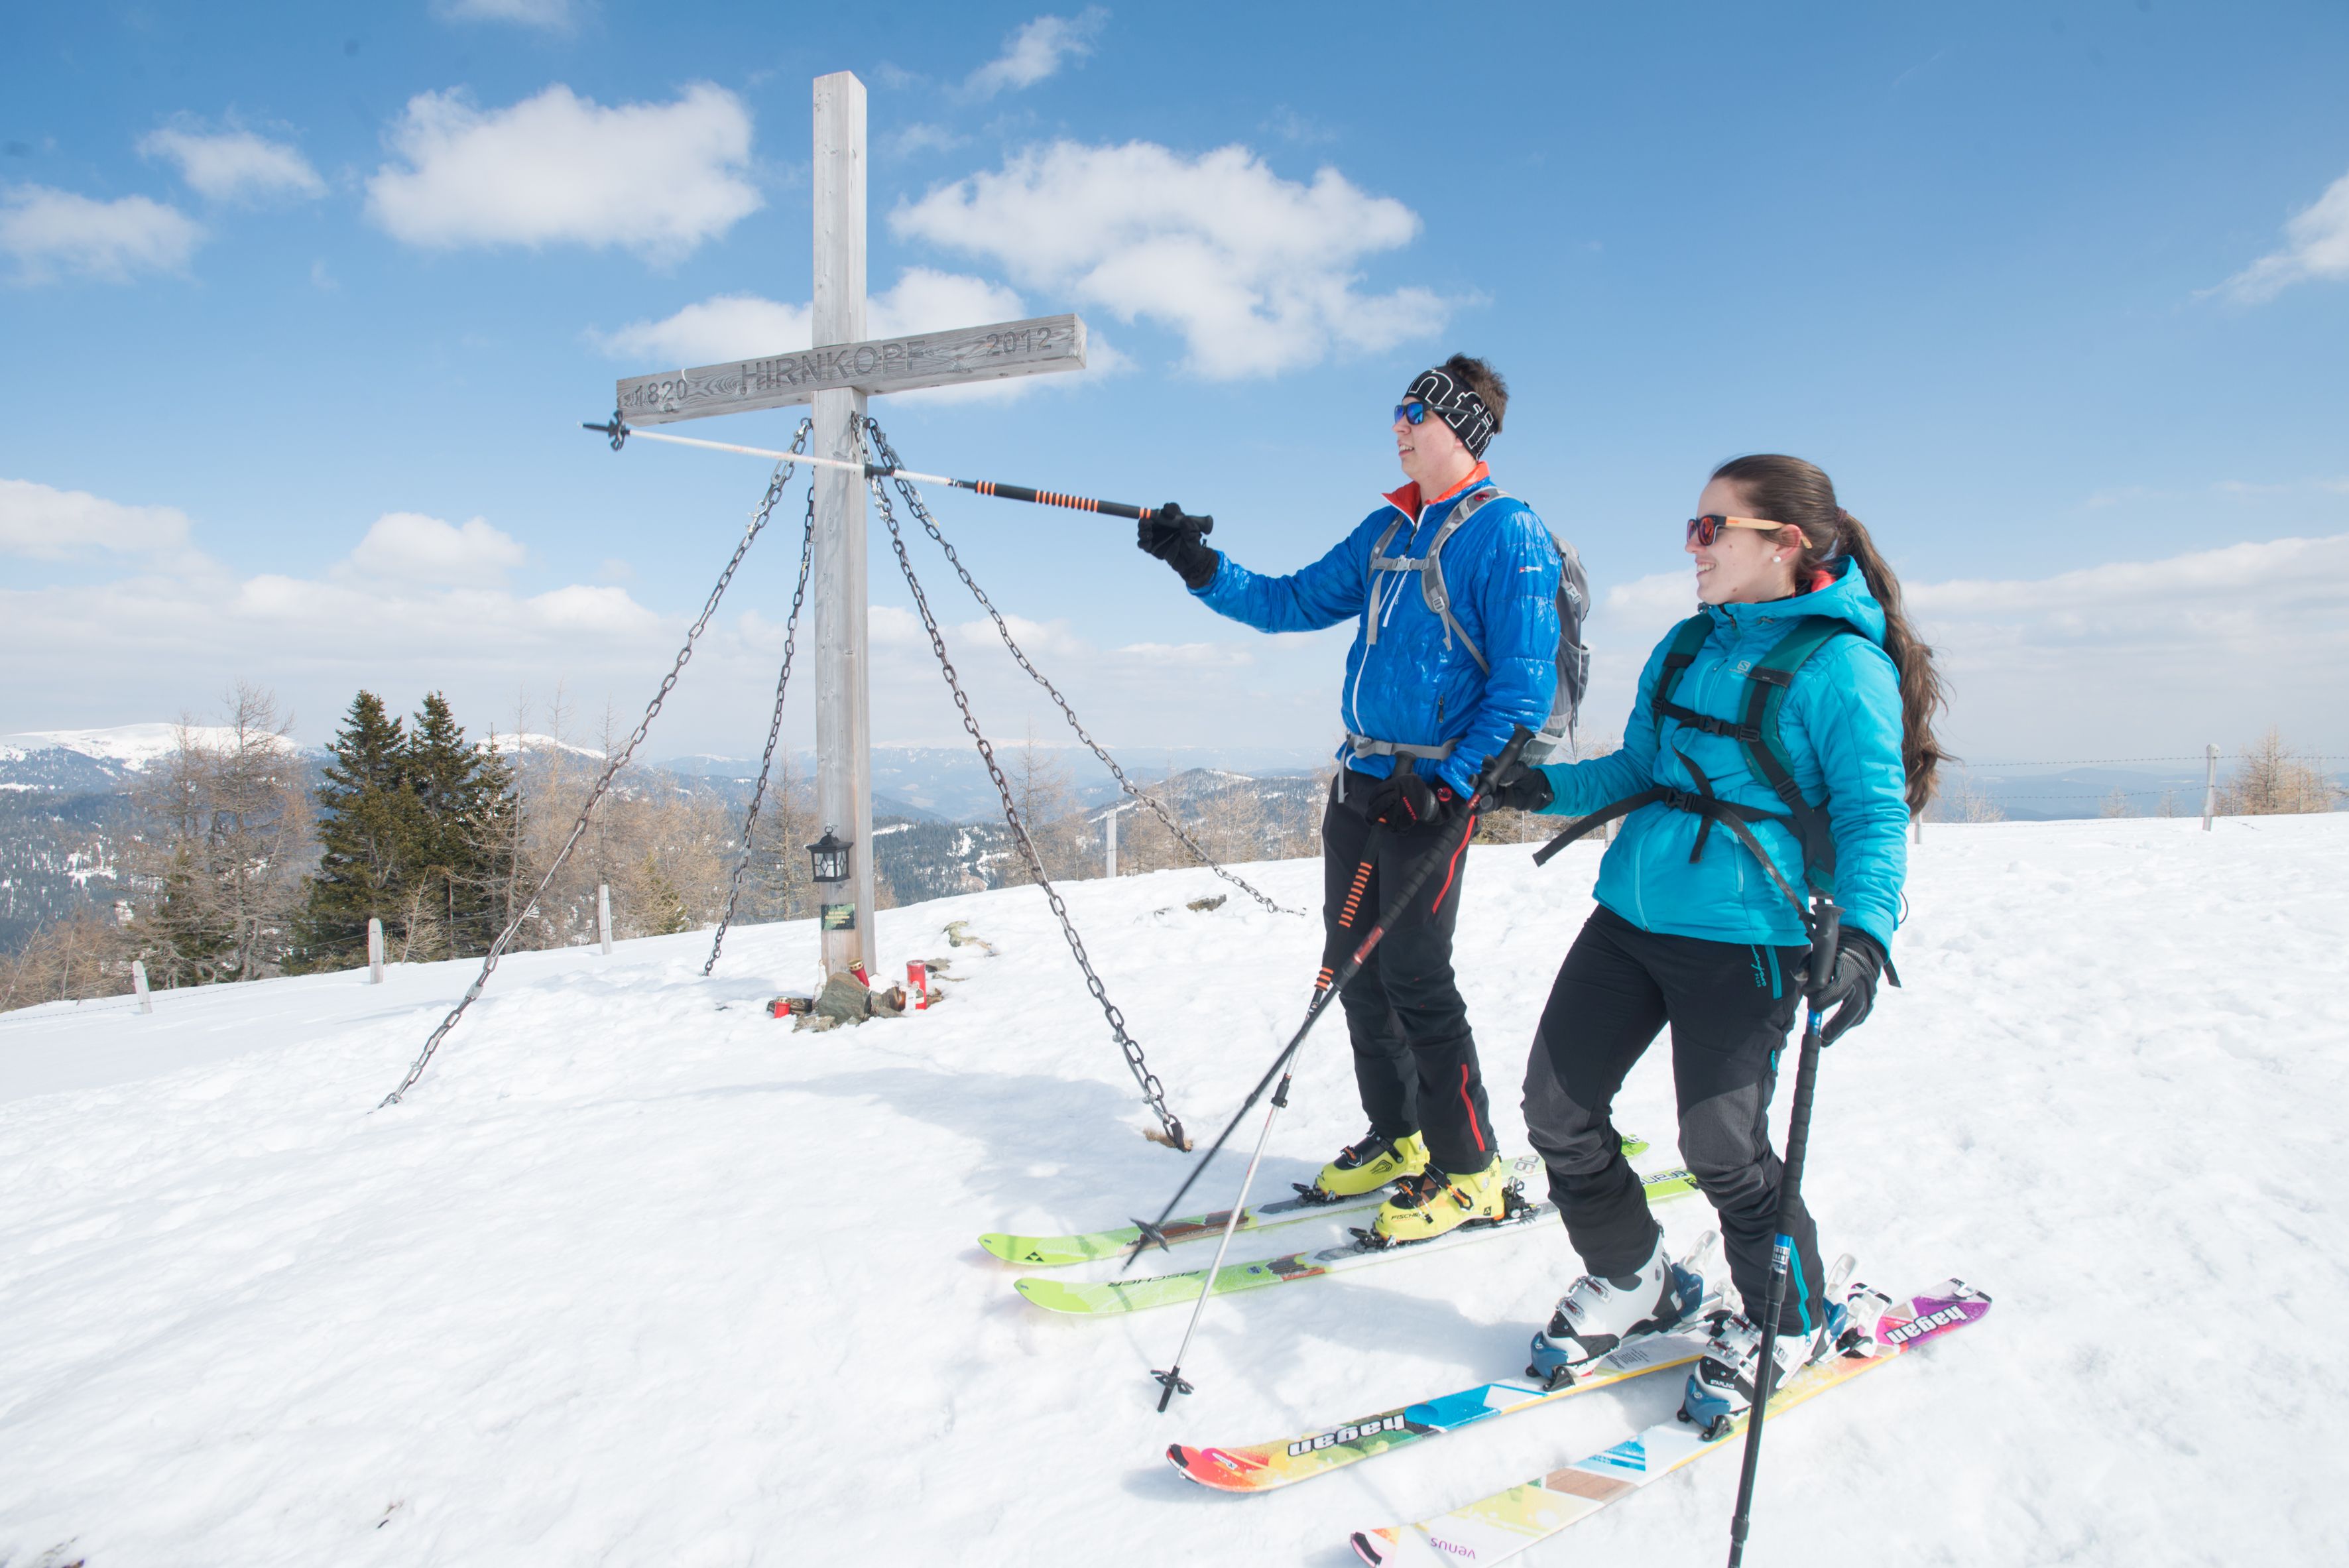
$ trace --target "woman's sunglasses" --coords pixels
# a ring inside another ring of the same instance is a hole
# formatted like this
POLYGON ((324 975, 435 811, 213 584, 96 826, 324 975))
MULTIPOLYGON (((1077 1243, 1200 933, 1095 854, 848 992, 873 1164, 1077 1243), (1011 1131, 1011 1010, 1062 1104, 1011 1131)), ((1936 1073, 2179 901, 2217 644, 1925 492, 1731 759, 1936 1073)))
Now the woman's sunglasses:
POLYGON ((1701 547, 1712 547, 1724 529, 1738 528, 1774 532, 1788 526, 1775 521, 1716 514, 1707 514, 1688 520, 1686 525, 1688 542, 1701 547))

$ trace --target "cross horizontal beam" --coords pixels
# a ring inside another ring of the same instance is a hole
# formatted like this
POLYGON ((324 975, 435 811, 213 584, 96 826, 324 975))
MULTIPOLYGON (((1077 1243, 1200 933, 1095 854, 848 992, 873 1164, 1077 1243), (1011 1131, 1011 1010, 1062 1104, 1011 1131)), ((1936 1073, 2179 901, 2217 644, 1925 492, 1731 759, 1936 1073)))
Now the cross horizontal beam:
POLYGON ((1084 368, 1087 337, 1082 319, 1071 314, 944 332, 840 345, 620 379, 616 384, 620 416, 633 426, 666 423, 713 415, 812 403, 817 390, 855 390, 873 395, 985 382, 1008 377, 1084 368))

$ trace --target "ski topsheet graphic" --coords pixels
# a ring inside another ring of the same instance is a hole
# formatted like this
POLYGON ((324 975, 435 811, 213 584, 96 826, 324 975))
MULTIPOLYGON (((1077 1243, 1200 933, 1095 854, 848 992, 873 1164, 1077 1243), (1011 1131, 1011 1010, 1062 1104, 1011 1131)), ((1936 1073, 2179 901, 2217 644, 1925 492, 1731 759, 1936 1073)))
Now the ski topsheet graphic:
MULTIPOLYGON (((1350 1539, 1357 1554, 1370 1564, 1492 1563, 1511 1557, 1605 1507, 1709 1453, 1738 1450, 1746 1422, 1742 1418, 1719 1438, 1708 1442, 1693 1426, 1672 1418, 1609 1449, 1446 1513, 1413 1523, 1356 1532, 1350 1539)), ((1792 1377, 1769 1401, 1774 1417, 1895 1358, 1916 1346, 1978 1321, 1989 1311, 1990 1297, 1954 1278, 1887 1309, 1878 1324, 1870 1354, 1831 1356, 1792 1377)))
POLYGON ((1700 1309, 1691 1315, 1691 1327, 1634 1338, 1585 1370, 1570 1385, 1550 1391, 1531 1381, 1495 1382, 1362 1418, 1280 1441, 1245 1447, 1169 1446, 1166 1458, 1186 1479, 1220 1491, 1254 1493, 1289 1485, 1411 1444, 1652 1372, 1689 1365, 1701 1356, 1707 1340, 1700 1309))
MULTIPOLYGON (((1131 1224, 1095 1232, 1063 1235, 1024 1235, 990 1233, 978 1237, 979 1246, 1002 1261, 1032 1267, 1057 1267, 1123 1255, 1141 1236, 1139 1227, 1131 1224)), ((1326 1202, 1298 1196, 1244 1208, 1236 1231, 1257 1231, 1379 1206, 1389 1194, 1383 1186, 1366 1193, 1326 1202)), ((1226 1210, 1169 1221, 1161 1229, 1170 1245, 1221 1236, 1231 1212, 1226 1210)), ((1530 1180, 1541 1172, 1542 1161, 1536 1154, 1516 1159, 1510 1175, 1520 1180, 1530 1180)), ((1627 1158, 1634 1158, 1650 1148, 1645 1141, 1626 1135, 1621 1145, 1627 1158)))
MULTIPOLYGON (((1372 1249, 1350 1241, 1313 1251, 1226 1265, 1216 1274, 1214 1294, 1219 1295, 1293 1283, 1431 1253, 1501 1235, 1525 1233, 1557 1217, 1554 1205, 1520 1206, 1507 1218, 1487 1222, 1474 1222, 1428 1240, 1372 1249)), ((1030 1302, 1048 1310, 1076 1315, 1114 1315, 1191 1302, 1201 1295, 1208 1273, 1205 1268, 1130 1280, 1079 1281, 1030 1277, 1017 1280, 1014 1286, 1030 1302)), ((1646 1196, 1653 1202, 1696 1191, 1695 1178, 1683 1169, 1643 1177, 1646 1196)))

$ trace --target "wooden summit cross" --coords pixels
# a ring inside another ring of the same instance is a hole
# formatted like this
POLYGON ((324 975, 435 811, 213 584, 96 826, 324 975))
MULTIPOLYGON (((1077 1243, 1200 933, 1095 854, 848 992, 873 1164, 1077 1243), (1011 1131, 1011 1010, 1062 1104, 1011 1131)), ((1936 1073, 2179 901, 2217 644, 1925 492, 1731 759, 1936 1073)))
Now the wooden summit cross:
MULTIPOLYGON (((865 461, 863 424, 869 396, 1084 367, 1086 336, 1082 321, 1073 314, 866 342, 866 103, 864 85, 851 72, 819 77, 813 83, 813 246, 812 348, 618 380, 618 417, 630 426, 648 426, 724 413, 812 404, 812 454, 865 461)), ((821 954, 825 975, 863 964, 877 984, 882 979, 872 926, 874 908, 864 482, 845 469, 815 469, 815 523, 812 564, 818 829, 850 841, 850 879, 821 909, 821 954)))

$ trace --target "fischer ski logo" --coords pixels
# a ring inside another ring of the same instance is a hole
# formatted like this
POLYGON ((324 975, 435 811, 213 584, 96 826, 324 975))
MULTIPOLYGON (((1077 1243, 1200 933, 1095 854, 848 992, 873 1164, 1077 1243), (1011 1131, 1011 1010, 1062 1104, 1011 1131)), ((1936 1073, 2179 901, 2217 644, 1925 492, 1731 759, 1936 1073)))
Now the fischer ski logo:
POLYGON ((1899 1346, 1963 1320, 1968 1315, 1966 1307, 1961 1305, 1953 1305, 1885 1331, 1881 1337, 1884 1344, 1899 1346))
POLYGON ((1343 1426, 1330 1431, 1288 1443, 1287 1452, 1293 1458, 1383 1432, 1406 1430, 1407 1425, 1404 1412, 1397 1411, 1369 1421, 1343 1426))

